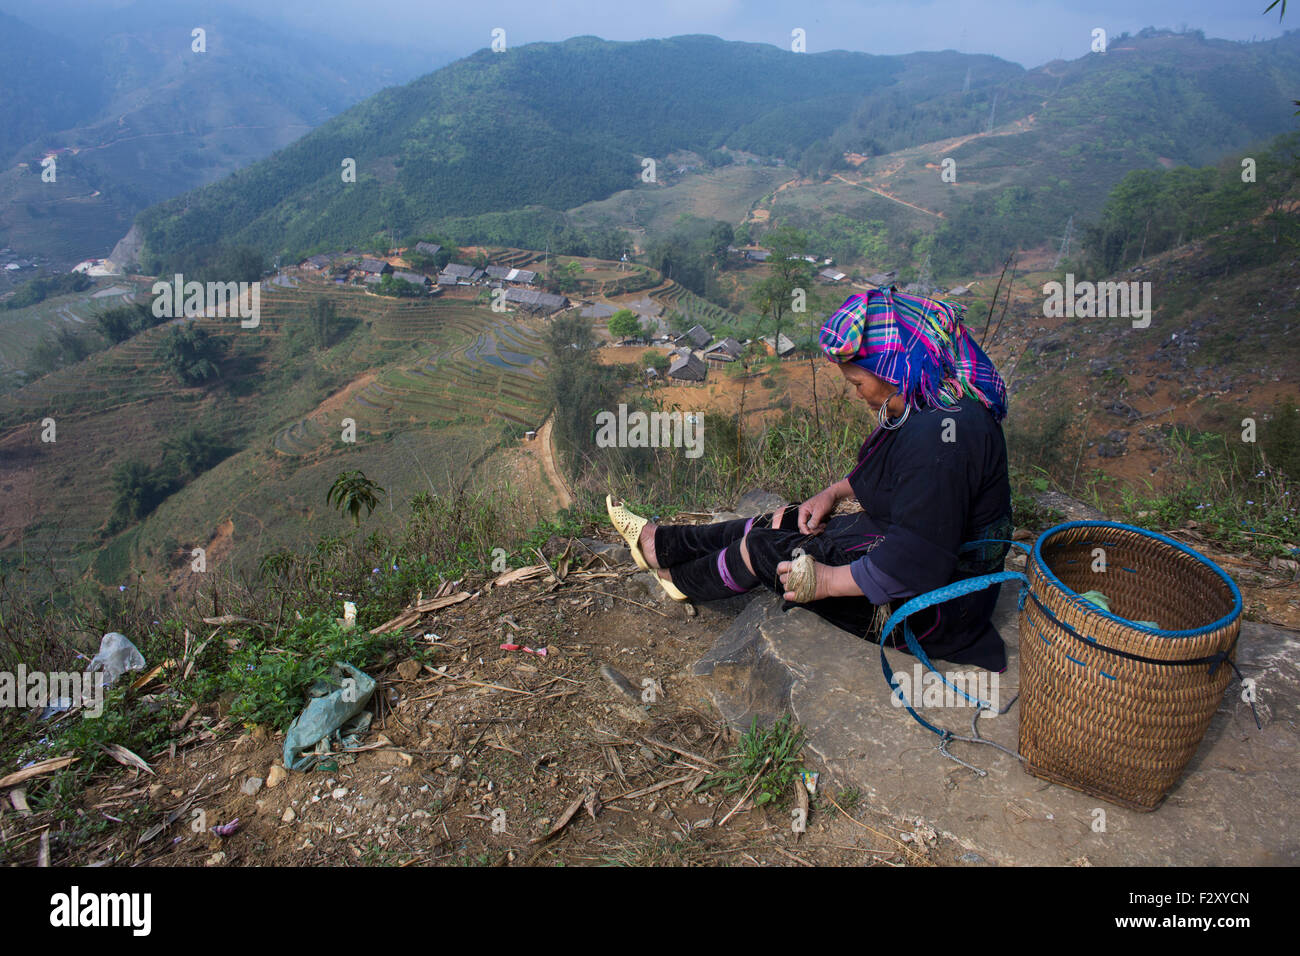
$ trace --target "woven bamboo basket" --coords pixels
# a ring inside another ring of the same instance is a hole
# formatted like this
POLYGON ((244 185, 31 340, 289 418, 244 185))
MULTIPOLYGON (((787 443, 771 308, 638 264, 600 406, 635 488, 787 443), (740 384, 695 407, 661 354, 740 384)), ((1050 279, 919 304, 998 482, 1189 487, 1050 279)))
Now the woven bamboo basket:
POLYGON ((1027 566, 1027 594, 1020 613, 1021 682, 1019 748, 1029 773, 1137 811, 1155 810, 1191 760, 1232 677, 1242 602, 1237 585, 1210 560, 1168 537, 1123 524, 1078 520, 1053 527, 1038 539, 1027 566), (1109 598, 1110 614, 1078 595, 1096 589, 1109 598))

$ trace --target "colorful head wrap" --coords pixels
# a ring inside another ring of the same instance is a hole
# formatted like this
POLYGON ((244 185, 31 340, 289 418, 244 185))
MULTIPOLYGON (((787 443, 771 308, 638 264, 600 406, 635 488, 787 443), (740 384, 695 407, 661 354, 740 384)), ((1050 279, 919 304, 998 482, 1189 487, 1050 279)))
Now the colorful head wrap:
POLYGON ((952 407, 964 394, 978 399, 1000 422, 1007 413, 1006 386, 996 369, 962 323, 966 307, 882 288, 851 296, 825 323, 819 336, 820 346, 832 362, 852 362, 899 388, 906 402, 913 409, 938 406, 952 407))

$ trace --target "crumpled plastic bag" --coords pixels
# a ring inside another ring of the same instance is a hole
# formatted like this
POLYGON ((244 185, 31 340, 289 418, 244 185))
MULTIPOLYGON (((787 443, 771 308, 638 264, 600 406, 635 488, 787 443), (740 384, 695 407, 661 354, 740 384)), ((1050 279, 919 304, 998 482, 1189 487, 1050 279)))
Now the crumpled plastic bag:
POLYGON ((376 686, 375 680, 348 663, 336 662, 328 678, 318 680, 309 691, 311 697, 302 713, 288 728, 284 745, 283 764, 287 769, 308 770, 314 765, 320 755, 359 746, 369 726, 372 715, 365 709, 376 686))
POLYGON ((120 633, 111 632, 103 635, 100 648, 88 667, 88 672, 103 671, 104 675, 103 681, 106 688, 128 671, 143 669, 146 665, 145 659, 132 642, 120 633))
MULTIPOLYGON (((1080 598, 1109 613, 1113 613, 1110 607, 1110 599, 1102 592, 1095 590, 1079 593, 1080 598)), ((1134 624, 1142 625, 1159 630, 1159 625, 1154 621, 1144 620, 1142 621, 1133 621, 1134 624)))

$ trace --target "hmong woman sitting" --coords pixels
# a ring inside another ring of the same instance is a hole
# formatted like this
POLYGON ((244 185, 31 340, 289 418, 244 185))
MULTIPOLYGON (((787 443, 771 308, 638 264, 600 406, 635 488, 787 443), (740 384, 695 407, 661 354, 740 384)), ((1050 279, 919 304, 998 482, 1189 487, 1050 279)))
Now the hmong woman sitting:
MULTIPOLYGON (((949 304, 883 290, 852 296, 822 326, 820 347, 879 419, 846 477, 805 501, 757 517, 697 526, 654 525, 606 499, 610 516, 640 566, 655 571, 668 594, 677 600, 706 601, 730 597, 763 584, 853 634, 876 642, 888 613, 909 598, 963 578, 1001 570, 1008 545, 991 543, 958 552, 964 542, 1009 538, 1012 530, 1006 448, 1001 423, 1006 413, 1006 391, 1002 379, 949 304), (831 517, 839 500, 856 497, 863 511, 831 517), (804 560, 792 571, 792 559, 811 555, 811 575, 804 560)), ((915 614, 908 622, 929 657, 1001 671, 1006 667, 1005 645, 990 620, 999 590, 995 586, 915 614)), ((890 645, 903 643, 900 627, 890 634, 890 645)))

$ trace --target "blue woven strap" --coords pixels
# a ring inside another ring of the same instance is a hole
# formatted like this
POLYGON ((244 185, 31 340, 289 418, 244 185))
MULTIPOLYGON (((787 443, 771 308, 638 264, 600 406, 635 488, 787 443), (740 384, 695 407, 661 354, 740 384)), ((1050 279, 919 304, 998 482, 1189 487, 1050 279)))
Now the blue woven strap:
MULTIPOLYGON (((996 710, 996 704, 972 698, 961 689, 952 684, 933 665, 905 621, 911 614, 955 598, 964 596, 1007 581, 1016 580, 1027 586, 1027 577, 1022 573, 1005 571, 965 579, 951 583, 908 600, 890 615, 883 628, 880 637, 882 670, 891 688, 891 696, 896 694, 909 714, 924 727, 942 738, 950 738, 951 732, 940 729, 921 717, 906 698, 897 682, 886 655, 886 637, 902 622, 903 634, 909 650, 928 670, 936 674, 942 683, 986 710, 996 710)), ((972 542, 962 548, 979 544, 985 542, 972 542)))
POLYGON ((958 550, 959 554, 962 551, 971 550, 980 545, 995 543, 1000 544, 1008 544, 1014 547, 1020 548, 1028 554, 1032 550, 1029 545, 1019 541, 1004 539, 981 539, 964 543, 958 550))

